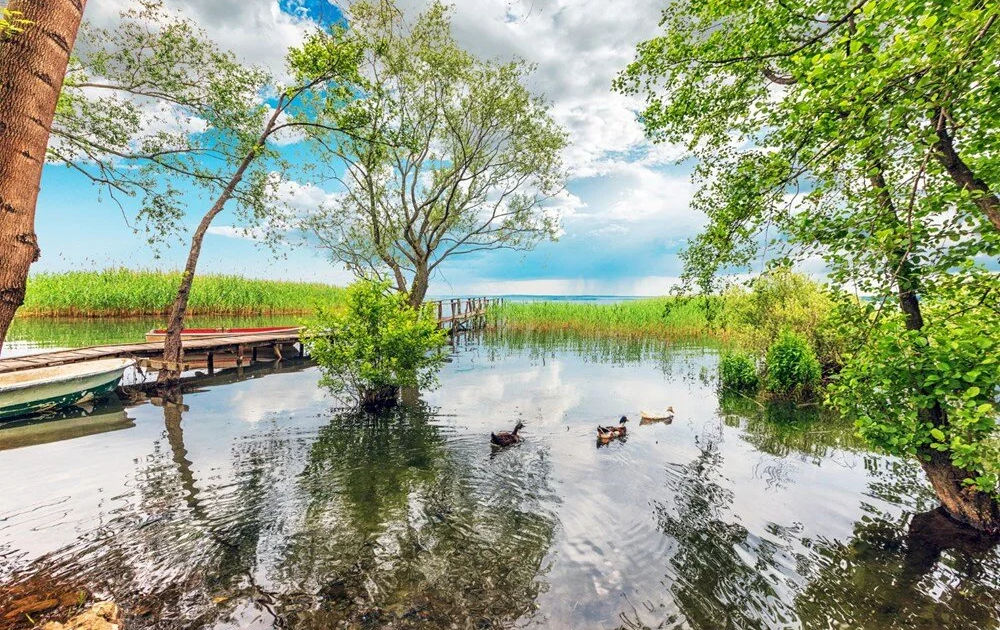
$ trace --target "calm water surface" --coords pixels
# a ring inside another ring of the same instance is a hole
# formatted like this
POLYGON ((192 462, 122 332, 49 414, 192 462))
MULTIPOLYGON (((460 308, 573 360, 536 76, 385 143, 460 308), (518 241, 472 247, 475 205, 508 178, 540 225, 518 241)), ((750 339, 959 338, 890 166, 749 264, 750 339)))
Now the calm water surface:
POLYGON ((943 524, 917 466, 868 452, 843 422, 808 409, 763 408, 744 399, 719 401, 713 379, 718 355, 708 347, 575 342, 554 345, 511 339, 460 347, 441 375, 441 387, 398 411, 378 418, 344 411, 316 385, 319 371, 305 363, 216 377, 184 395, 184 406, 103 406, 69 428, 37 433, 0 428, 0 580, 10 583, 43 575, 69 580, 115 598, 131 615, 128 628, 383 628, 1000 628, 1000 552, 943 524), (600 448, 595 439, 596 424, 670 404, 678 411, 673 424, 630 425, 628 438, 600 448), (511 427, 519 418, 526 423, 526 443, 497 454, 489 450, 489 432, 511 427))

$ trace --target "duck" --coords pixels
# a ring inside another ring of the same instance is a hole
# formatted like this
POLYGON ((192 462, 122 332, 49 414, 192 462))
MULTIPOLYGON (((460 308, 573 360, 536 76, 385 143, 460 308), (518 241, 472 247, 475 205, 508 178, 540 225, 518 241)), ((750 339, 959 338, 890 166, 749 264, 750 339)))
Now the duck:
POLYGON ((654 422, 663 422, 670 423, 674 418, 674 410, 672 406, 667 406, 664 412, 654 412, 640 411, 640 424, 646 424, 654 422))
POLYGON ((501 431, 497 433, 491 433, 491 444, 495 447, 501 448, 513 445, 521 442, 523 439, 519 434, 519 432, 524 426, 523 422, 518 421, 512 431, 501 431))
POLYGON ((627 417, 622 415, 617 426, 598 426, 597 430, 598 440, 607 441, 616 438, 623 437, 626 435, 627 431, 625 424, 629 421, 627 417))

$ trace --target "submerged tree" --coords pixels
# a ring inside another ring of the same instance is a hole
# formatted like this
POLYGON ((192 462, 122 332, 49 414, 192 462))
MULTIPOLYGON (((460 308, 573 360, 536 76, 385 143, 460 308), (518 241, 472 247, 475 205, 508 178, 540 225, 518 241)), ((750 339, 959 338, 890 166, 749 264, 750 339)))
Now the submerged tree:
MULTIPOLYGON (((349 16, 352 32, 364 51, 360 97, 345 107, 332 107, 322 93, 306 112, 334 127, 360 126, 355 137, 333 136, 313 127, 310 135, 330 156, 329 176, 344 188, 337 202, 310 216, 303 227, 315 234, 334 259, 344 263, 360 277, 373 274, 388 280, 416 306, 423 302, 431 275, 446 258, 493 249, 528 249, 557 234, 558 218, 544 203, 563 186, 560 153, 566 142, 565 132, 553 121, 543 100, 530 94, 523 82, 531 67, 519 60, 503 63, 480 60, 459 47, 452 38, 447 7, 436 1, 409 26, 396 8, 387 2, 367 1, 354 5, 349 16)), ((310 57, 321 58, 337 47, 337 37, 318 33, 302 48, 310 57)))
MULTIPOLYGON (((241 219, 268 238, 275 238, 286 225, 276 191, 293 167, 275 145, 282 134, 312 123, 333 134, 333 127, 292 118, 295 109, 309 92, 320 92, 332 107, 352 97, 359 52, 339 27, 329 34, 329 47, 322 59, 313 59, 307 70, 297 68, 296 82, 289 86, 280 85, 263 70, 242 65, 231 53, 218 49, 191 21, 165 11, 158 0, 145 0, 138 8, 126 10, 115 30, 87 29, 85 46, 67 78, 53 132, 58 140, 50 149, 50 159, 69 165, 103 187, 115 202, 121 196, 142 198, 138 219, 144 222, 151 244, 181 233, 185 210, 195 198, 209 203, 192 234, 183 276, 170 312, 164 349, 165 367, 158 373, 161 384, 176 381, 183 358, 181 335, 190 291, 205 236, 212 222, 232 200, 241 219), (183 193, 178 181, 194 189, 183 193)), ((302 51, 290 55, 301 61, 302 51)))
POLYGON ((985 472, 983 442, 996 431, 996 410, 991 397, 1000 383, 1000 371, 990 368, 995 345, 956 328, 979 320, 978 329, 1000 330, 1000 317, 991 298, 999 287, 995 275, 975 269, 976 257, 1000 254, 997 188, 1000 172, 997 95, 1000 91, 995 34, 998 6, 981 0, 910 2, 887 0, 752 2, 673 0, 662 15, 663 35, 640 45, 636 59, 616 82, 617 89, 647 96, 642 119, 653 140, 683 143, 699 160, 697 174, 703 184, 694 204, 709 216, 708 226, 684 253, 688 278, 709 290, 720 271, 749 266, 757 259, 822 257, 834 285, 876 297, 853 322, 854 355, 845 357, 847 377, 833 401, 857 418, 865 435, 875 445, 893 453, 918 457, 943 504, 954 517, 986 530, 1000 531, 996 476, 985 472), (886 366, 872 348, 888 349, 906 360, 886 366), (941 358, 947 348, 962 359, 960 368, 941 358), (987 368, 967 368, 978 360, 987 368), (895 300, 897 313, 885 305, 895 300))
POLYGON ((87 0, 51 0, 45 1, 11 0, 0 12, 0 211, 4 219, 0 222, 0 348, 16 311, 23 303, 29 267, 40 257, 34 226, 35 211, 51 126, 70 54, 75 42, 87 0))
POLYGON ((324 375, 322 383, 335 393, 352 399, 362 406, 372 408, 395 405, 403 388, 425 388, 435 383, 438 370, 446 358, 441 351, 447 340, 446 332, 438 326, 436 315, 427 308, 416 308, 408 304, 405 293, 390 292, 389 283, 361 280, 350 286, 345 294, 345 308, 320 308, 315 322, 308 329, 308 342, 311 355, 321 367, 324 375))

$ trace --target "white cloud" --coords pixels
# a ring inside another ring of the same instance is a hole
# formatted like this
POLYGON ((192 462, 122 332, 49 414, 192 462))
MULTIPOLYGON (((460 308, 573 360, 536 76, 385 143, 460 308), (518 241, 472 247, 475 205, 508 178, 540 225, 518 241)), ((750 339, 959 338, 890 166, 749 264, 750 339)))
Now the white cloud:
MULTIPOLYGON (((518 56, 537 66, 528 86, 551 102, 553 115, 569 132, 570 142, 562 157, 570 175, 569 188, 546 205, 564 219, 562 241, 552 247, 553 256, 584 257, 588 252, 578 246, 583 241, 600 248, 602 239, 641 243, 680 243, 699 229, 705 218, 688 208, 693 190, 686 174, 672 173, 669 166, 684 154, 679 147, 648 142, 635 115, 643 106, 638 99, 611 92, 612 79, 633 59, 636 44, 657 34, 661 0, 646 0, 610 5, 604 0, 454 0, 453 28, 458 43, 481 57, 504 59, 518 56)), ((281 13, 275 0, 166 0, 167 4, 194 19, 218 45, 234 50, 242 59, 265 65, 282 77, 286 48, 300 42, 314 25, 301 17, 281 13)), ((658 269, 644 269, 612 286, 560 279, 517 282, 553 282, 540 292, 660 292, 673 281, 656 275, 658 269)), ((287 181, 279 183, 276 193, 298 216, 335 201, 336 194, 311 184, 287 181)), ((88 5, 87 18, 107 26, 126 0, 109 0, 88 5)), ((211 233, 232 238, 254 238, 258 235, 233 226, 216 226, 211 233)), ((425 0, 397 0, 405 13, 412 17, 427 4, 425 0)), ((279 140, 288 145, 298 137, 292 134, 279 140)), ((547 272, 539 267, 537 275, 543 279, 547 272)))

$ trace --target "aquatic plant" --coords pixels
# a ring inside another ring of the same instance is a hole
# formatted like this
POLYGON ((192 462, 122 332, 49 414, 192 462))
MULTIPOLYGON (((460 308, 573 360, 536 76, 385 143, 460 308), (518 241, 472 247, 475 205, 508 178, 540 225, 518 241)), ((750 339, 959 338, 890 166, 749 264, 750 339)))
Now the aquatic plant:
POLYGON ((501 306, 491 310, 490 315, 493 322, 511 329, 542 331, 569 330, 579 333, 630 336, 639 334, 662 337, 696 337, 703 336, 708 333, 710 309, 718 299, 714 297, 702 298, 663 297, 634 300, 630 300, 609 304, 547 301, 529 302, 506 302, 501 306))
MULTIPOLYGON (((114 268, 97 271, 83 271, 35 274, 30 276, 24 305, 18 312, 19 317, 42 316, 90 317, 162 315, 168 312, 181 280, 181 272, 114 268)), ((338 304, 342 299, 343 289, 326 284, 252 279, 234 275, 203 275, 195 277, 187 312, 193 315, 225 314, 246 315, 311 312, 319 305, 338 304)))
POLYGON ((725 389, 736 392, 755 392, 760 382, 757 370, 757 362, 751 354, 736 350, 730 350, 722 354, 719 365, 719 373, 721 386, 725 389))
POLYGON ((768 350, 766 357, 766 387, 769 392, 779 397, 799 398, 813 391, 819 384, 821 376, 821 368, 815 354, 805 338, 798 334, 786 329, 779 334, 777 339, 768 350))
POLYGON ((381 407, 395 405, 402 388, 427 388, 436 384, 436 374, 446 358, 442 350, 447 341, 447 333, 441 329, 431 308, 416 309, 410 306, 406 295, 391 291, 388 283, 362 279, 348 287, 344 296, 345 308, 320 307, 305 336, 312 357, 320 366, 323 373, 321 384, 327 387, 336 395, 350 399, 365 407, 381 407))

